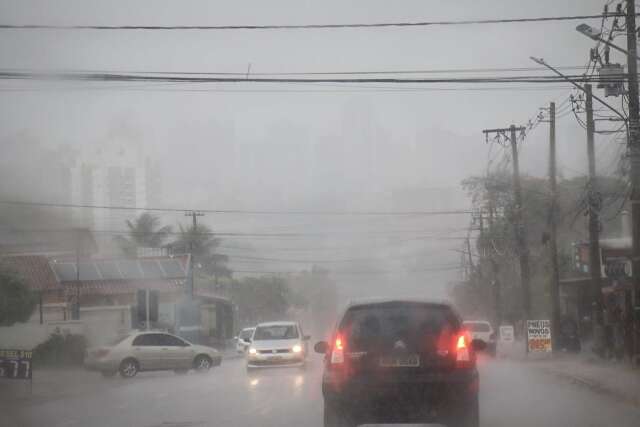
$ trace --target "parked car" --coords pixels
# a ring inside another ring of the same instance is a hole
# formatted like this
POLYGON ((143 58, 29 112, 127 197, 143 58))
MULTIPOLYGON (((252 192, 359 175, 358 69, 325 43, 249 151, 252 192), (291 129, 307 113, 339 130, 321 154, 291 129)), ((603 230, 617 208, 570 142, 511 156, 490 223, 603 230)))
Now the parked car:
POLYGON ((120 337, 107 346, 88 350, 84 363, 87 369, 101 372, 106 377, 112 376, 119 372, 122 377, 127 378, 134 377, 140 371, 173 370, 177 373, 185 373, 191 369, 201 372, 206 372, 212 367, 220 365, 222 357, 218 351, 209 347, 193 344, 179 337, 163 332, 146 331, 132 333, 120 337))
POLYGON ((476 320, 463 321, 463 326, 469 331, 473 340, 481 341, 483 345, 491 355, 495 355, 497 347, 497 339, 496 334, 491 325, 488 321, 476 320))
POLYGON ((351 303, 343 314, 329 342, 319 341, 314 347, 317 352, 325 355, 322 388, 324 400, 324 426, 328 427, 386 423, 436 423, 459 427, 477 427, 479 423, 478 393, 479 381, 474 348, 469 335, 462 326, 461 320, 449 304, 436 302, 405 300, 377 300, 351 303))
POLYGON ((250 345, 250 341, 254 331, 255 331, 255 327, 251 327, 242 329, 236 338, 237 339, 236 346, 237 353, 244 354, 250 345))
POLYGON ((304 367, 307 354, 307 341, 311 338, 304 335, 300 326, 297 322, 282 322, 276 322, 264 323, 257 325, 251 339, 251 344, 247 353, 247 369, 274 366, 295 366, 304 367))

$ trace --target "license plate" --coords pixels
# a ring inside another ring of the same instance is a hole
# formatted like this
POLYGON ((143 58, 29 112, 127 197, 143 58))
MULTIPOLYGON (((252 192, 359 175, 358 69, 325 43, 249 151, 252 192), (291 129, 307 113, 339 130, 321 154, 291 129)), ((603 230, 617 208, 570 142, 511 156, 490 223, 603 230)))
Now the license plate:
POLYGON ((408 355, 406 356, 400 356, 382 357, 380 360, 380 366, 385 367, 420 367, 420 359, 418 355, 408 355))
POLYGON ((280 356, 272 356, 268 359, 271 361, 279 361, 284 359, 280 356))

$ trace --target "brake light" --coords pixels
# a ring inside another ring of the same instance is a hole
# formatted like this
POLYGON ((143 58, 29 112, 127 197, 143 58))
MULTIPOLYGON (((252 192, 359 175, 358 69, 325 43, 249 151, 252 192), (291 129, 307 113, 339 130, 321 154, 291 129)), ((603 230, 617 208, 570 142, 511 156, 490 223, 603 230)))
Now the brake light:
POLYGON ((334 346, 333 346, 331 354, 331 364, 342 364, 344 361, 344 349, 342 337, 338 335, 335 340, 334 346))
POLYGON ((456 343, 456 363, 459 365, 465 365, 471 362, 471 355, 469 347, 470 345, 470 340, 468 334, 464 332, 457 336, 456 343))

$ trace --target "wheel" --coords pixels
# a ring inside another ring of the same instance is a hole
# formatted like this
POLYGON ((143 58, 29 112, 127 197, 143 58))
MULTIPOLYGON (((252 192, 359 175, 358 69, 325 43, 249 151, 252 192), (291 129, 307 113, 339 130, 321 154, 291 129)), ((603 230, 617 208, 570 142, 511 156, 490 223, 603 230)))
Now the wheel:
POLYGON ((200 355, 195 358, 194 363, 194 367, 196 371, 201 372, 208 372, 212 366, 212 361, 208 356, 202 355, 200 355))
POLYGON ((123 378, 131 378, 135 377, 139 370, 139 366, 138 362, 134 359, 126 359, 121 362, 119 370, 120 374, 123 378))
POLYGON ((188 373, 188 369, 175 369, 174 372, 175 374, 180 375, 186 375, 188 373))
POLYGON ((350 417, 348 413, 341 408, 337 403, 325 400, 324 407, 324 427, 353 427, 357 426, 356 422, 350 417))
POLYGON ((106 378, 111 378, 115 376, 117 372, 118 371, 101 371, 102 376, 106 378))
POLYGON ((455 412, 451 414, 451 421, 447 423, 447 427, 479 427, 479 406, 478 395, 472 398, 466 403, 457 406, 455 412))

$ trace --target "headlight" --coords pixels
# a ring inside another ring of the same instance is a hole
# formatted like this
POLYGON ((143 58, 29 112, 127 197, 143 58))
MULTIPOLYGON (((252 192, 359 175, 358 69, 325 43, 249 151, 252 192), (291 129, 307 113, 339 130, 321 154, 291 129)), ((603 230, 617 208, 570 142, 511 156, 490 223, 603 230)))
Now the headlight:
POLYGON ((249 349, 249 354, 255 355, 256 353, 257 355, 257 351, 256 349, 252 347, 252 348, 249 349))
POLYGON ((299 345, 294 345, 292 349, 293 353, 298 353, 302 352, 302 347, 299 345))

